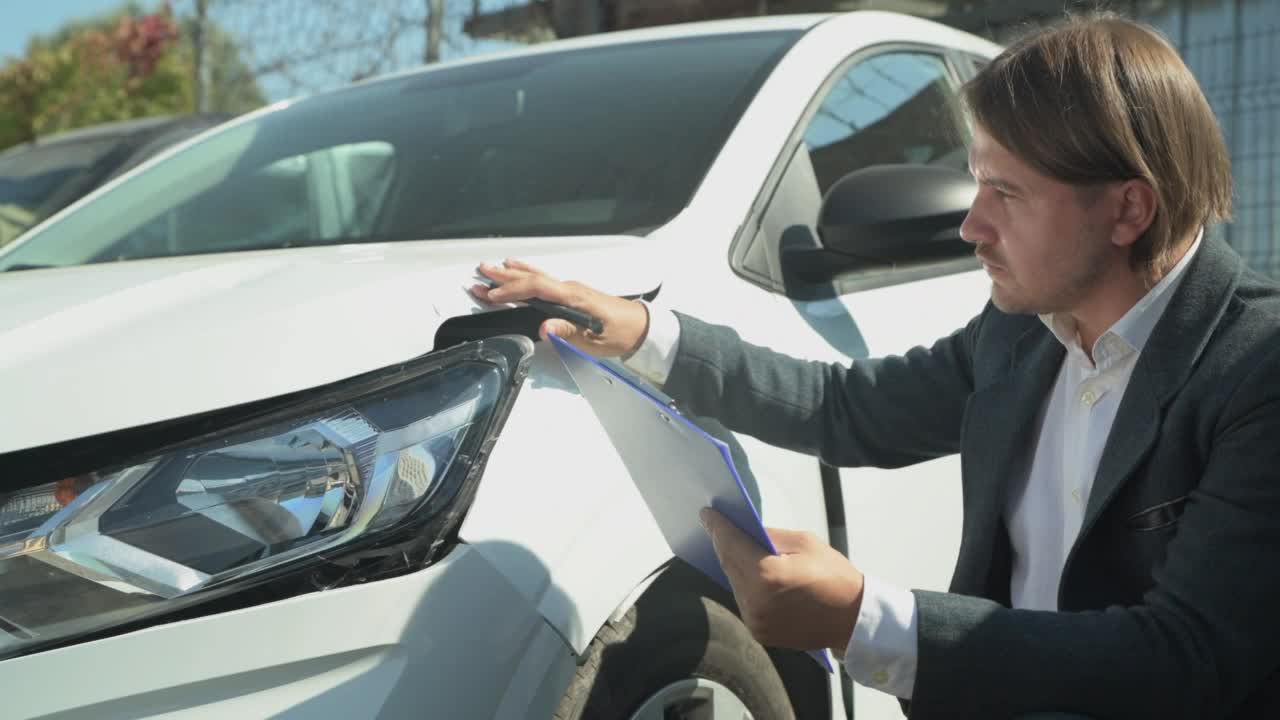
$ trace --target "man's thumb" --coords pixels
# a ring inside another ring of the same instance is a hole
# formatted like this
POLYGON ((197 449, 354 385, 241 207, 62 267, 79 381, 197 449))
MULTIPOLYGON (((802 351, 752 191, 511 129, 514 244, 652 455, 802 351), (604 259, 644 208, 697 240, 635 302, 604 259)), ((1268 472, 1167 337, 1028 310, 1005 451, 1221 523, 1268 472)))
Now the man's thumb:
POLYGON ((789 554, 803 552, 812 546, 813 542, 812 536, 805 532, 787 529, 769 527, 766 531, 777 552, 781 554, 789 554))
POLYGON ((554 334, 567 341, 574 340, 580 331, 577 326, 567 320, 559 319, 548 319, 541 324, 540 329, 540 335, 543 340, 547 342, 549 334, 554 334))

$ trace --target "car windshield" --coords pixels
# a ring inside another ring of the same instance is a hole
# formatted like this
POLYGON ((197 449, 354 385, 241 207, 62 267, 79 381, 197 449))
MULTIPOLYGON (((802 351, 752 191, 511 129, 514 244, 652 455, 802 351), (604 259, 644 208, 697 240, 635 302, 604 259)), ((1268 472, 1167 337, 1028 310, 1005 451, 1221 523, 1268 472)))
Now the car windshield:
POLYGON ((0 246, 5 244, 48 215, 47 208, 50 200, 60 195, 60 190, 76 182, 117 144, 116 138, 101 139, 23 146, 0 154, 0 246))
POLYGON ((685 207, 740 115, 774 64, 799 35, 797 31, 767 31, 605 45, 472 63, 389 78, 306 99, 228 127, 156 163, 30 234, 0 258, 0 270, 60 266, 157 257, 345 243, 504 236, 641 234, 666 222, 685 207))

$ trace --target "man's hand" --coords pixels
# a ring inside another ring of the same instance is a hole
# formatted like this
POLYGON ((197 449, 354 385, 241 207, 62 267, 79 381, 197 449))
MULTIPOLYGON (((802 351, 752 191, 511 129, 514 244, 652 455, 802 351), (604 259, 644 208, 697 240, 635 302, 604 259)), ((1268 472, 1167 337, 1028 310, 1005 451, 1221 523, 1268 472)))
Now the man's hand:
POLYGON ((640 303, 603 293, 576 282, 559 281, 530 265, 518 260, 508 259, 500 266, 483 263, 478 267, 481 274, 499 283, 502 287, 490 289, 481 284, 474 285, 470 291, 479 298, 496 303, 517 302, 538 298, 586 312, 602 321, 603 333, 595 334, 564 319, 548 319, 540 325, 539 334, 545 341, 550 332, 593 355, 600 357, 621 356, 632 353, 640 347, 648 332, 648 310, 640 303))
POLYGON ((699 515, 710 536, 721 564, 729 579, 744 622, 755 638, 766 646, 803 650, 831 649, 842 656, 852 634, 863 596, 863 574, 838 552, 809 533, 769 528, 768 533, 779 555, 770 555, 722 515, 712 509, 704 509, 699 515))

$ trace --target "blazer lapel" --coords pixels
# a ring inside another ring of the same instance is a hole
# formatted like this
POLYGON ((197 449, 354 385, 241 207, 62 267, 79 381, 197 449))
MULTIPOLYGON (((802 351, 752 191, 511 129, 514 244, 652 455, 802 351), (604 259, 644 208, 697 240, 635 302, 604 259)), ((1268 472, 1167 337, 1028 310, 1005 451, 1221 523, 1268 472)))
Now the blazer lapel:
POLYGON ((993 541, 1007 502, 1011 477, 1023 470, 1036 441, 1037 419, 1062 363, 1066 350, 1044 326, 1038 325, 1021 336, 1011 350, 1010 371, 1001 379, 974 392, 966 409, 962 458, 962 472, 965 479, 965 513, 962 546, 952 587, 952 591, 985 596, 993 541))
POLYGON ((1206 237, 1142 351, 1123 396, 1103 452, 1087 505, 1079 538, 1085 537, 1115 495, 1156 442, 1164 407, 1188 378, 1226 307, 1243 268, 1242 261, 1224 241, 1206 237))

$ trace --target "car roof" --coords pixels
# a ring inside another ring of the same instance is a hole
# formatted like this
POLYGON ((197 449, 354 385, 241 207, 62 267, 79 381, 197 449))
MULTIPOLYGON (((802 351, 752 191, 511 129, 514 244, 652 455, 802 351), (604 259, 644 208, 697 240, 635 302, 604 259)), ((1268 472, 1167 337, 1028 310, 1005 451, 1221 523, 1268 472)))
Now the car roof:
POLYGON ((56 133, 38 138, 31 143, 35 146, 66 142, 75 142, 89 140, 102 139, 152 130, 172 121, 175 117, 166 115, 134 119, 100 124, 56 133))
POLYGON ((162 115, 104 123, 60 132, 38 138, 19 147, 33 148, 47 145, 124 137, 162 129, 168 126, 189 123, 200 125, 213 125, 231 118, 230 114, 211 113, 181 115, 162 115))

